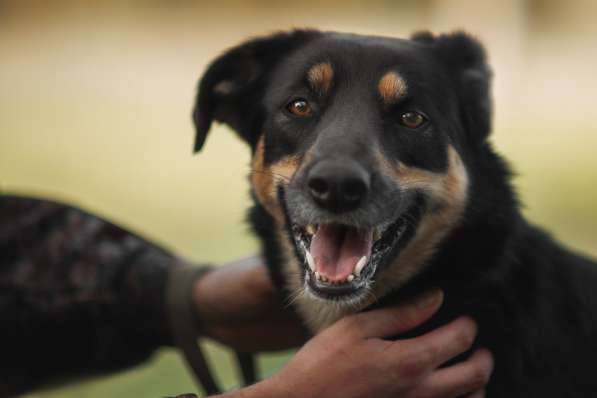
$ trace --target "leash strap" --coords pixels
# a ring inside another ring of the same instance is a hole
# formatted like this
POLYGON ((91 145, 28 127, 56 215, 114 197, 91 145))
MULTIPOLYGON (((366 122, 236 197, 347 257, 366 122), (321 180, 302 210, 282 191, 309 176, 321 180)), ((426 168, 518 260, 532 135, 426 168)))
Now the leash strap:
POLYGON ((202 350, 197 341, 197 317, 191 301, 191 292, 195 281, 203 275, 210 271, 211 267, 179 266, 172 269, 169 275, 166 295, 168 312, 175 345, 182 350, 188 366, 196 376, 202 389, 207 396, 222 393, 214 378, 202 350))
POLYGON ((256 363, 254 355, 250 353, 246 353, 237 351, 235 352, 236 358, 239 368, 241 377, 245 386, 248 386, 256 382, 256 376, 257 372, 256 367, 256 363))

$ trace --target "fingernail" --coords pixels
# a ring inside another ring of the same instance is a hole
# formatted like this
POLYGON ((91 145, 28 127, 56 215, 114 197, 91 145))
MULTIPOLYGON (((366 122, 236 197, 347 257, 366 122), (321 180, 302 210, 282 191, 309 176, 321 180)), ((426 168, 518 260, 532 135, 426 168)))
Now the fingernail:
POLYGON ((414 303, 419 309, 424 309, 435 306, 439 302, 443 299, 443 293, 440 289, 436 288, 422 294, 415 299, 414 303))

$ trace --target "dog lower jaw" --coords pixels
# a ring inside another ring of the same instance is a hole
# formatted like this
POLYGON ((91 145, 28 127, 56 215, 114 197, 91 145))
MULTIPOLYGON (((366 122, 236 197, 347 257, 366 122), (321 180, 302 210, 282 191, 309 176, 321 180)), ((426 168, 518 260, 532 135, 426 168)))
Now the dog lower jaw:
POLYGON ((329 280, 324 276, 320 275, 309 249, 311 245, 313 235, 309 235, 308 228, 294 227, 294 244, 297 250, 298 257, 304 261, 303 289, 310 296, 321 301, 331 303, 337 306, 345 306, 349 308, 361 307, 361 303, 368 302, 373 295, 372 290, 378 268, 389 260, 388 254, 401 243, 409 224, 401 217, 383 229, 383 233, 380 233, 367 254, 362 256, 355 264, 353 271, 341 280, 329 280))
MULTIPOLYGON (((426 204, 423 197, 416 196, 401 214, 393 220, 380 225, 372 226, 374 242, 365 264, 360 266, 359 279, 353 273, 353 279, 349 276, 339 284, 337 279, 334 284, 328 284, 315 276, 314 258, 309 259, 312 236, 320 225, 313 222, 303 224, 295 222, 286 205, 284 188, 279 188, 278 194, 285 219, 284 223, 279 225, 281 237, 280 243, 284 248, 283 271, 290 294, 288 303, 293 306, 309 330, 316 333, 329 326, 344 316, 361 311, 375 303, 384 294, 378 289, 383 285, 387 287, 382 290, 387 293, 388 282, 377 280, 377 273, 382 279, 391 268, 400 267, 396 262, 402 251, 408 247, 416 231, 426 204), (342 294, 329 295, 321 291, 321 287, 340 288, 342 294), (345 283, 356 288, 343 290, 345 283)), ((392 288, 399 288, 399 283, 392 288)), ((355 267, 359 264, 356 260, 355 267)))
MULTIPOLYGON (((310 296, 317 300, 324 302, 332 303, 339 306, 346 306, 350 308, 358 307, 360 303, 367 301, 367 297, 371 295, 371 286, 374 284, 372 278, 354 280, 350 282, 346 282, 341 284, 330 284, 317 279, 311 271, 305 269, 303 290, 310 296)), ((375 271, 373 269, 372 275, 375 271)))
POLYGON ((369 289, 339 300, 333 300, 323 297, 311 289, 305 281, 300 289, 300 292, 293 301, 293 305, 309 330, 313 333, 318 333, 345 316, 361 311, 371 305, 375 302, 375 298, 369 289))

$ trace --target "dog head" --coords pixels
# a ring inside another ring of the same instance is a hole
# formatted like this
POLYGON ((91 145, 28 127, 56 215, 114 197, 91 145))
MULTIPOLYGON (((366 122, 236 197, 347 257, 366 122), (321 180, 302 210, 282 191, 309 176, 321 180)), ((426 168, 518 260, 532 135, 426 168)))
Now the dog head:
POLYGON ((375 299, 403 285, 425 268, 443 240, 460 221, 467 203, 470 180, 466 165, 467 156, 485 142, 490 130, 489 71, 481 45, 464 33, 435 36, 428 33, 415 34, 410 40, 313 31, 292 31, 250 41, 230 50, 212 63, 201 80, 194 115, 197 133, 195 150, 200 150, 213 120, 228 124, 251 146, 253 156, 251 180, 254 196, 274 220, 278 243, 282 248, 287 285, 295 293, 298 304, 312 307, 303 311, 313 329, 324 326, 347 312, 362 309, 375 299), (304 312, 313 312, 313 303, 319 305, 316 316, 304 312))

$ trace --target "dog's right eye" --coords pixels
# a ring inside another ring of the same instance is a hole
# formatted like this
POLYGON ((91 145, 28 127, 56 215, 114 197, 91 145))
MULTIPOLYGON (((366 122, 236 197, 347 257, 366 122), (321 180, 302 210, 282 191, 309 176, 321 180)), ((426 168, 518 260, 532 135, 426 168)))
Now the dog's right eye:
POLYGON ((310 105, 307 100, 300 98, 291 101, 286 107, 287 110, 294 115, 300 117, 308 117, 312 115, 312 109, 310 105))
POLYGON ((427 120, 423 114, 413 111, 409 111, 402 114, 400 118, 400 123, 406 127, 411 129, 415 129, 425 124, 427 120))

